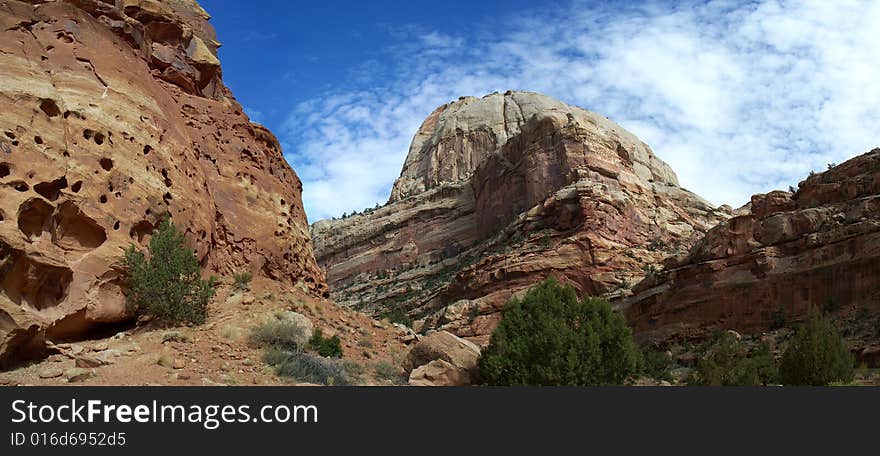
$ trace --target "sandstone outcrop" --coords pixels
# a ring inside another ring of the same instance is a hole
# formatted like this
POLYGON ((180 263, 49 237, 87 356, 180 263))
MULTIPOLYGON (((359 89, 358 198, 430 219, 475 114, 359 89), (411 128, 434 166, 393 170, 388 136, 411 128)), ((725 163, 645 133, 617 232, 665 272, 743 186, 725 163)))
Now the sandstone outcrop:
POLYGON ((410 384, 421 386, 459 386, 468 385, 477 380, 479 374, 478 363, 481 351, 474 343, 456 336, 446 331, 436 331, 428 334, 410 350, 402 365, 404 371, 410 374, 409 380, 410 384))
POLYGON ((124 303, 122 271, 118 263, 124 247, 133 242, 144 245, 160 219, 168 213, 190 241, 206 270, 222 273, 245 270, 291 284, 300 284, 318 296, 326 292, 323 274, 314 262, 298 178, 283 158, 277 139, 262 126, 251 123, 222 81, 215 34, 208 22, 209 15, 193 0, 95 0, 35 1, 0 0, 0 178, 0 366, 40 353, 46 340, 76 339, 101 326, 131 319, 124 303))
POLYGON ((437 331, 428 334, 417 344, 411 349, 403 363, 404 370, 409 372, 417 367, 437 359, 443 359, 459 367, 469 370, 475 369, 480 355, 480 349, 473 343, 458 337, 446 331, 437 331))
POLYGON ((809 309, 859 309, 865 317, 880 310, 880 149, 876 149, 822 173, 811 174, 794 193, 779 191, 753 196, 747 213, 729 219, 711 230, 685 255, 668 259, 663 269, 636 286, 633 295, 620 300, 616 305, 625 311, 638 336, 645 339, 662 340, 672 337, 699 337, 717 329, 732 329, 743 332, 763 331, 783 315, 791 322, 802 318, 809 309))
POLYGON ((408 382, 410 386, 469 386, 472 382, 470 375, 464 370, 444 360, 434 360, 427 364, 419 367, 411 372, 408 382))
POLYGON ((589 295, 623 296, 668 254, 687 251, 695 240, 729 214, 679 186, 674 172, 640 140, 607 118, 538 94, 522 92, 493 93, 482 98, 466 97, 436 109, 418 130, 388 204, 342 220, 317 221, 311 229, 317 261, 324 267, 336 302, 378 314, 397 308, 415 318, 417 330, 443 329, 484 344, 499 318, 499 310, 510 296, 551 275, 589 295))

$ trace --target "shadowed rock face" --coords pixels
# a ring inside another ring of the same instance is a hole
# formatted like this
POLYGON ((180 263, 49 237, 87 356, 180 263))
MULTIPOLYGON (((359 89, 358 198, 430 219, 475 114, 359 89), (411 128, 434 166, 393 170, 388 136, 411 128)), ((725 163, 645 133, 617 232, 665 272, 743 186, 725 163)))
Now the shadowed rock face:
POLYGON ((752 197, 749 211, 714 227, 685 255, 667 259, 664 269, 636 286, 633 295, 619 301, 641 338, 660 340, 675 336, 698 337, 719 328, 746 331, 766 330, 781 309, 789 320, 801 319, 810 308, 821 308, 830 302, 836 307, 880 311, 880 149, 876 149, 823 173, 813 174, 801 183, 795 193, 778 191, 752 197))
POLYGON ((117 323, 132 317, 125 308, 119 259, 128 243, 146 244, 162 216, 168 213, 187 236, 206 270, 223 273, 247 269, 280 281, 301 284, 319 296, 326 291, 323 274, 314 261, 300 196, 301 182, 284 160, 277 139, 263 127, 250 122, 221 80, 216 38, 205 11, 192 0, 72 0, 55 2, 0 0, 0 161, 0 366, 38 354, 46 337, 56 340, 81 337, 97 325, 117 323))
POLYGON ((416 319, 417 329, 439 328, 484 343, 499 319, 499 310, 510 296, 551 275, 573 285, 584 294, 617 296, 629 294, 629 288, 671 252, 685 252, 702 233, 730 215, 678 186, 675 174, 640 140, 604 117, 535 93, 511 92, 478 98, 467 97, 436 109, 418 131, 388 205, 344 220, 321 221, 311 226, 317 261, 326 268, 334 298, 342 304, 380 313, 399 306, 416 319))

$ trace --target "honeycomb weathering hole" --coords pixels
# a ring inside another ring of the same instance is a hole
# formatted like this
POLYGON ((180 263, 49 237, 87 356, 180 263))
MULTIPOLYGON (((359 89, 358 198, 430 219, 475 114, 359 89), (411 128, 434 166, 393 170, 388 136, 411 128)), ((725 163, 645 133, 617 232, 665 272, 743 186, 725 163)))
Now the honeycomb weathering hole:
POLYGON ((54 201, 58 199, 62 190, 68 187, 67 179, 64 176, 56 180, 49 182, 44 182, 34 186, 34 191, 50 201, 54 201))
POLYGON ((102 168, 106 171, 108 171, 112 170, 113 166, 113 160, 109 158, 104 158, 100 159, 100 164, 102 168))
POLYGON ((9 164, 7 163, 0 163, 0 178, 4 178, 10 175, 11 173, 11 168, 9 164))
POLYGON ((73 249, 95 249, 104 243, 107 238, 105 230, 94 220, 86 215, 73 203, 69 201, 61 205, 55 215, 55 223, 54 242, 61 247, 73 249))
POLYGON ((151 234, 155 229, 155 225, 148 221, 142 220, 134 225, 131 229, 129 234, 131 238, 139 243, 143 243, 151 234))
POLYGON ((56 117, 61 115, 61 111, 57 104, 54 100, 48 99, 43 99, 40 104, 40 108, 47 116, 52 117, 56 117))
POLYGON ((20 251, 12 249, 4 243, 0 242, 0 257, 4 258, 0 265, 5 272, 2 282, 0 291, 16 304, 23 305, 39 310, 55 307, 66 299, 73 274, 70 269, 62 267, 43 264, 33 260, 20 251))
POLYGON ((48 232, 51 228, 51 221, 54 208, 48 203, 41 199, 33 198, 24 202, 20 207, 18 217, 18 226, 22 233, 26 235, 30 241, 40 237, 44 231, 48 232))

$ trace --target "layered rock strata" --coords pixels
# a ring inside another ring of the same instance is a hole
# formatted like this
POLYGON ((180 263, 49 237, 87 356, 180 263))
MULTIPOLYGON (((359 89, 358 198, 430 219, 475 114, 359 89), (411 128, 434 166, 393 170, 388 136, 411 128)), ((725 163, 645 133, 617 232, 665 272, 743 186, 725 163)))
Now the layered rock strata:
POLYGON ((803 317, 811 308, 833 310, 861 309, 862 316, 880 312, 880 149, 875 149, 822 173, 813 173, 792 192, 779 191, 753 196, 744 214, 731 218, 709 231, 687 254, 668 258, 662 269, 637 285, 633 295, 618 302, 641 338, 663 340, 673 337, 700 337, 718 329, 731 329, 744 332, 763 331, 784 319, 790 323, 803 317))
POLYGON ((669 253, 687 251, 694 239, 729 215, 729 208, 718 209, 678 185, 675 173, 640 140, 607 118, 538 94, 522 92, 493 93, 482 98, 466 97, 436 109, 419 128, 387 205, 341 220, 323 220, 311 226, 317 261, 326 269, 333 296, 339 303, 380 314, 397 308, 415 318, 418 330, 443 329, 484 344, 499 318, 499 311, 508 297, 551 275, 590 295, 622 296, 669 253))

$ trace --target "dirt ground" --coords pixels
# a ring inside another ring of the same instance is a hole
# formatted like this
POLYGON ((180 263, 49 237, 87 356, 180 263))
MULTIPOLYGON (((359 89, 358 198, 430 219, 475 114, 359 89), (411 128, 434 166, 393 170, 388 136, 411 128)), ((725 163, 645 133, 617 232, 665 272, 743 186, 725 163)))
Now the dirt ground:
POLYGON ((376 378, 375 367, 380 362, 399 366, 408 349, 401 339, 401 331, 385 321, 377 321, 362 313, 340 309, 330 301, 314 298, 297 288, 284 288, 275 282, 255 277, 248 291, 235 291, 230 283, 222 284, 210 306, 206 324, 192 327, 165 327, 153 322, 145 322, 106 338, 58 345, 55 354, 45 359, 0 374, 0 384, 28 386, 33 385, 129 385, 133 386, 196 385, 227 386, 268 385, 298 385, 294 380, 276 376, 272 368, 262 362, 262 351, 248 342, 251 329, 278 310, 293 310, 306 316, 328 337, 336 333, 341 339, 344 359, 361 364, 364 373, 362 381, 363 385, 387 385, 389 381, 376 378), (80 378, 69 382, 69 370, 76 367, 76 358, 97 359, 108 364, 95 367, 83 366, 80 378))

